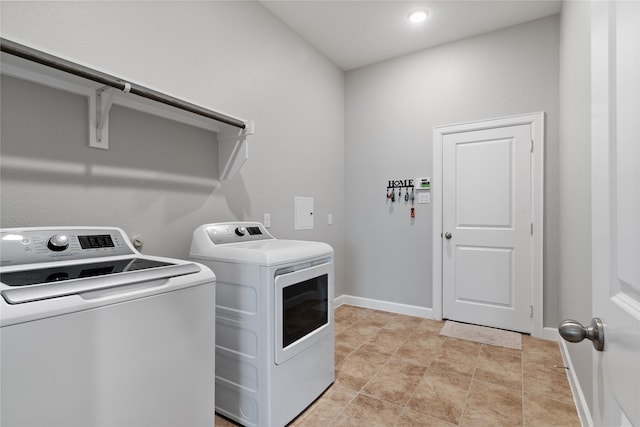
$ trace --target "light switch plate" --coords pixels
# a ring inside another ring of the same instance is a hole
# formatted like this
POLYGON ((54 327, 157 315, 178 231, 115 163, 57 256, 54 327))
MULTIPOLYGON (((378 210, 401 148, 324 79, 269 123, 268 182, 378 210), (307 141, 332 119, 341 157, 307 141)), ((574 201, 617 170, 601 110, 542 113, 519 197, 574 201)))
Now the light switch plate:
POLYGON ((418 192, 418 203, 421 204, 428 204, 431 202, 430 197, 430 191, 420 191, 422 192, 418 192))

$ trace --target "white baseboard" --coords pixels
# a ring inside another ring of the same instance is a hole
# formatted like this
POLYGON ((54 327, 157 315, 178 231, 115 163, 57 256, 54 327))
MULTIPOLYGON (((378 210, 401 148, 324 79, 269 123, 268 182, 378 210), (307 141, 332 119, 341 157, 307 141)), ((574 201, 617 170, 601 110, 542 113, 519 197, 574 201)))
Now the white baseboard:
MULTIPOLYGON (((593 420, 581 387, 573 366, 567 347, 566 341, 560 337, 556 329, 555 328, 556 338, 559 344, 560 350, 564 363, 567 368, 567 374, 574 401, 581 423, 582 427, 593 427, 593 420)), ((547 329, 554 329, 552 328, 544 328, 547 329)))
POLYGON ((347 295, 342 295, 334 299, 334 304, 336 308, 344 304, 352 305, 354 306, 378 310, 411 316, 433 319, 433 310, 429 308, 398 303, 353 296, 347 295))

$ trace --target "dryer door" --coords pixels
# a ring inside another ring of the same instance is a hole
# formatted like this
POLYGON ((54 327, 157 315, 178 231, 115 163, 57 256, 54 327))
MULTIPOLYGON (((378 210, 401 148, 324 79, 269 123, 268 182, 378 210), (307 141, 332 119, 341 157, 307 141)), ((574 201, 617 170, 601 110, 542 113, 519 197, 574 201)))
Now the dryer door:
POLYGON ((333 298, 333 262, 329 262, 313 266, 275 276, 275 334, 276 338, 275 355, 276 364, 281 364, 295 355, 308 348, 325 335, 333 331, 333 313, 331 309, 333 298))

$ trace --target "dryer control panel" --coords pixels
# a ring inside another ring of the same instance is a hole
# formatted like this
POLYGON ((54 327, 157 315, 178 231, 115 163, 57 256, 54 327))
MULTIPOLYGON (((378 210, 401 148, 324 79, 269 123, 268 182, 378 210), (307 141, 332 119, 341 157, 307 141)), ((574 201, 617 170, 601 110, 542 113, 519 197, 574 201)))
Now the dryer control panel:
POLYGON ((268 233, 263 224, 251 222, 239 222, 235 223, 224 223, 210 224, 206 226, 207 233, 213 243, 217 245, 224 244, 261 240, 274 239, 274 237, 268 233))
POLYGON ((0 242, 1 256, 0 265, 6 266, 57 261, 71 260, 135 254, 122 230, 115 228, 73 228, 38 227, 21 229, 16 228, 0 230, 0 242))

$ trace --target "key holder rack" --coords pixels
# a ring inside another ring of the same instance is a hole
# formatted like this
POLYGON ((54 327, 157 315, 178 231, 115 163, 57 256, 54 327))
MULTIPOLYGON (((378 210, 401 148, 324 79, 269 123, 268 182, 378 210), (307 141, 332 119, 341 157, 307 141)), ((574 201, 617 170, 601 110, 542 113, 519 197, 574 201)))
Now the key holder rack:
POLYGON ((409 203, 410 202, 412 206, 411 211, 411 217, 413 218, 415 215, 415 211, 413 207, 415 200, 415 194, 414 179, 405 179, 403 180, 389 180, 386 191, 386 198, 392 203, 396 202, 396 198, 399 203, 404 199, 405 203, 409 203), (396 197, 396 189, 398 190, 396 197), (403 189, 405 189, 403 197, 403 189))

